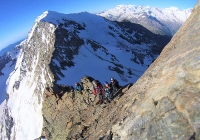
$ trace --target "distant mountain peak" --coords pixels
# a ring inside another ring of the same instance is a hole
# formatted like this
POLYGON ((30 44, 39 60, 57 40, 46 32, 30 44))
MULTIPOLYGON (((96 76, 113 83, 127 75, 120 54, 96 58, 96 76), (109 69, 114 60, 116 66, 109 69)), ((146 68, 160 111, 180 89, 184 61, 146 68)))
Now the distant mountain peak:
POLYGON ((164 8, 167 9, 176 11, 181 10, 179 8, 172 6, 168 8, 164 8))
POLYGON ((164 35, 168 35, 173 36, 174 34, 186 20, 190 15, 192 10, 192 9, 188 8, 190 9, 181 10, 176 7, 165 8, 163 9, 155 7, 146 6, 126 5, 117 5, 115 8, 107 10, 97 14, 106 18, 113 21, 118 21, 120 22, 126 20, 131 21, 129 22, 140 24, 148 29, 153 32, 159 34, 164 35))

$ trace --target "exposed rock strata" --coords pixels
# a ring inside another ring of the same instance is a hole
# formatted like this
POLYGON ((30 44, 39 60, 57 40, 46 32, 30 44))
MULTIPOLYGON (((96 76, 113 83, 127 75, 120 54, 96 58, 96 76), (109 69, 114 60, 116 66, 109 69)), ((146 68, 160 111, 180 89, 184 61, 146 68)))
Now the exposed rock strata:
MULTIPOLYGON (((96 100, 93 95, 89 93, 85 93, 82 95, 76 94, 73 102, 72 92, 63 95, 63 100, 59 100, 57 105, 54 95, 47 96, 43 104, 44 120, 44 134, 50 139, 80 139, 95 140, 99 139, 103 140, 110 139, 116 140, 149 139, 153 140, 156 139, 186 140, 191 139, 200 139, 200 57, 200 17, 200 0, 194 9, 192 14, 190 17, 173 38, 169 44, 165 47, 160 56, 150 67, 140 79, 129 89, 129 87, 125 88, 121 93, 125 94, 116 98, 107 106, 104 108, 94 104, 96 100), (89 102, 91 97, 92 104, 89 102)), ((87 87, 91 88, 91 82, 87 87)))
POLYGON ((165 47, 160 56, 150 67, 145 73, 121 100, 119 104, 125 104, 123 108, 123 112, 130 112, 130 113, 121 125, 117 124, 112 127, 113 135, 113 139, 174 139, 187 140, 191 138, 200 139, 200 78, 200 39, 200 22, 199 18, 200 12, 200 1, 199 1, 190 17, 173 38, 169 44, 165 47), (139 96, 135 103, 135 96, 139 96))

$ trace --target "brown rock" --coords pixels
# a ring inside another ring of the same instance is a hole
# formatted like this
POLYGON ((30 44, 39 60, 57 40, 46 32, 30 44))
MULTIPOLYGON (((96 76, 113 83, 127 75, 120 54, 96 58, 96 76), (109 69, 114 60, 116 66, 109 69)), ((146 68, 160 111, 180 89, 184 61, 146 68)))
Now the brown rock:
POLYGON ((120 124, 116 124, 112 127, 113 139, 121 139, 125 140, 128 139, 174 139, 187 140, 193 137, 196 139, 200 139, 200 126, 199 128, 200 120, 200 19, 200 0, 194 9, 192 14, 186 22, 175 35, 170 42, 164 49, 159 57, 150 67, 140 79, 130 89, 120 102, 120 104, 126 104, 124 108, 127 112, 131 112, 126 118, 126 120, 120 124), (136 99, 135 96, 139 96, 136 99))
POLYGON ((121 98, 116 98, 109 104, 102 107, 101 105, 95 105, 98 100, 92 93, 92 78, 87 76, 81 79, 84 88, 83 95, 70 92, 65 93, 57 105, 55 102, 55 96, 51 96, 48 94, 43 103, 44 133, 48 140, 55 139, 65 139, 69 140, 72 139, 77 140, 81 139, 90 140, 145 140, 145 139, 152 140, 156 139, 177 140, 200 139, 200 2, 199 0, 194 9, 192 14, 186 22, 175 35, 170 42, 164 49, 158 59, 154 62, 140 79, 132 86, 129 85, 121 90, 121 98))

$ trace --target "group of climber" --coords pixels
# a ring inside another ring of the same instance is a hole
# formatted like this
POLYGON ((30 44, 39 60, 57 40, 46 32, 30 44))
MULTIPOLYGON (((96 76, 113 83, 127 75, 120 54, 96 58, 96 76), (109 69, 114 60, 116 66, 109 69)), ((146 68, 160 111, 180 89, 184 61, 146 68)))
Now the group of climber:
MULTIPOLYGON (((94 96, 95 95, 97 95, 99 97, 99 101, 98 104, 106 103, 110 103, 110 102, 114 97, 114 95, 118 90, 120 88, 119 83, 116 79, 112 78, 110 78, 110 83, 109 83, 106 81, 105 80, 103 87, 102 85, 98 80, 94 80, 92 81, 93 87, 94 96)), ((75 83, 75 87, 74 90, 79 93, 82 94, 82 90, 83 90, 82 86, 78 83, 75 83)))

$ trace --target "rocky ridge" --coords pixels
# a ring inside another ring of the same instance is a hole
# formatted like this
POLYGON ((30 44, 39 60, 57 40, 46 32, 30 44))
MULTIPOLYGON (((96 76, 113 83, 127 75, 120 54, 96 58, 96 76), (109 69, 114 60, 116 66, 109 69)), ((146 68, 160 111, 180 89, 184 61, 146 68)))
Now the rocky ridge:
MULTIPOLYGON (((148 67, 157 57, 165 45, 170 41, 171 37, 169 36, 163 36, 154 34, 145 28, 140 25, 127 22, 112 22, 101 17, 85 12, 75 15, 62 15, 63 17, 54 24, 57 27, 55 31, 55 48, 50 66, 54 76, 56 82, 60 80, 65 81, 64 79, 69 77, 73 80, 70 76, 66 74, 68 69, 74 67, 80 69, 75 66, 81 65, 86 60, 88 64, 91 63, 90 66, 98 67, 98 69, 107 69, 115 74, 119 75, 120 79, 125 82, 129 81, 133 81, 133 79, 137 79, 140 74, 135 71, 142 71, 148 67), (135 69, 122 63, 123 61, 118 58, 124 55, 128 56, 127 59, 130 59, 125 63, 132 63, 143 67, 145 68, 135 69), (114 52, 117 49, 121 51, 121 55, 117 56, 114 52), (103 63, 105 64, 100 67, 92 63, 103 63), (75 18, 82 18, 86 18, 80 22, 75 18), (92 59, 88 53, 94 55, 92 59), (91 61, 95 58, 97 58, 96 62, 91 61), (93 30, 95 24, 99 25, 93 30), (75 59, 82 58, 80 62, 75 59), (114 46, 115 50, 109 50, 114 46), (72 20, 70 16, 73 16, 72 20), (100 37, 96 37, 99 35, 100 37)), ((43 22, 52 22, 47 18, 56 13, 49 12, 45 18, 40 21, 43 22)), ((79 73, 77 69, 77 71, 72 73, 77 76, 79 73)), ((82 68, 87 67, 86 62, 82 68)), ((86 75, 89 70, 85 70, 86 75)), ((58 16, 61 15, 57 12, 58 16)), ((104 73, 108 73, 105 70, 104 73)))
MULTIPOLYGON (((167 85, 170 85, 170 82, 162 84, 167 86, 165 87, 152 84, 157 83, 168 82, 162 79, 163 74, 173 77, 173 68, 167 71, 163 68, 169 69, 171 65, 175 67, 183 63, 172 59, 177 57, 182 58, 182 56, 178 55, 179 51, 186 52, 188 48, 184 45, 192 41, 188 40, 188 36, 182 33, 183 30, 190 28, 194 33, 198 34, 198 30, 194 30, 191 26, 184 26, 180 36, 176 34, 174 42, 179 43, 178 39, 183 37, 187 43, 180 42, 181 45, 172 45, 173 47, 168 47, 171 51, 165 49, 163 56, 161 56, 140 80, 129 90, 129 86, 119 93, 124 96, 117 97, 107 106, 103 110, 98 106, 94 107, 96 100, 94 96, 90 93, 83 93, 84 96, 74 95, 71 93, 62 95, 63 100, 56 101, 56 97, 45 88, 55 86, 54 77, 57 82, 67 73, 61 73, 65 70, 70 70, 70 67, 76 64, 75 58, 80 50, 84 48, 93 54, 100 60, 106 60, 98 54, 101 49, 103 56, 109 56, 109 60, 103 61, 109 63, 110 69, 124 76, 122 69, 132 76, 131 69, 124 67, 118 63, 118 59, 105 48, 113 44, 126 51, 132 53, 133 64, 145 65, 142 62, 146 52, 152 61, 159 54, 154 52, 155 48, 161 51, 162 47, 159 44, 159 35, 156 41, 145 37, 145 30, 142 26, 143 32, 129 30, 129 28, 119 28, 125 24, 113 22, 112 26, 107 26, 109 29, 109 39, 112 37, 119 41, 109 42, 98 42, 100 38, 92 39, 88 37, 98 37, 93 33, 88 36, 83 36, 85 32, 89 31, 83 22, 74 22, 74 20, 67 20, 64 18, 57 20, 53 18, 55 21, 49 22, 44 20, 36 22, 32 29, 28 37, 21 46, 21 50, 17 60, 15 69, 12 73, 9 78, 7 94, 8 95, 5 112, 3 117, 7 119, 1 120, 1 124, 6 124, 0 126, 1 133, 0 138, 21 139, 32 139, 40 134, 41 122, 45 122, 43 131, 47 138, 52 139, 54 138, 59 139, 97 139, 136 139, 149 137, 153 139, 164 137, 165 138, 187 139, 189 137, 194 137, 199 138, 198 128, 199 130, 198 109, 196 114, 183 106, 181 96, 174 96, 178 95, 177 91, 184 94, 186 90, 179 90, 179 87, 174 86, 170 86, 173 96, 168 93, 158 94, 154 97, 153 93, 164 91, 158 88, 168 89, 167 85), (189 130, 178 130, 180 124, 189 130), (142 44, 147 43, 152 42, 146 45, 144 51, 141 51, 142 44), (87 118, 92 114, 95 119, 91 121, 87 118), (44 108, 42 117, 41 115, 42 103, 44 108), (31 122, 35 122, 34 126, 28 124, 31 122), (168 127, 172 130, 178 131, 166 131, 168 127), (174 118, 166 115, 175 116, 175 120, 170 120, 174 118), (60 56, 55 54, 62 51, 60 56), (72 106, 74 103, 79 104, 78 106, 72 106), (135 42, 135 38, 139 39, 139 42, 135 42), (172 100, 176 97, 178 102, 172 100), (163 67, 158 67, 157 63, 163 67), (171 74, 166 72, 171 70, 171 74), (153 82, 148 83, 148 79, 153 82), (68 108, 68 112, 65 112, 66 108, 68 108), (164 122, 169 120, 171 123, 164 122), (132 46, 131 43, 137 43, 132 46), (165 109, 162 104, 166 105, 165 109), (129 44, 132 47, 128 48, 129 44), (27 112, 24 116, 24 111, 27 112), (168 61, 174 62, 172 64, 168 61), (163 66, 166 64, 168 67, 163 66), (74 54, 68 53, 68 51, 74 54)), ((192 85, 193 80, 186 76, 188 74, 194 77, 185 63, 183 69, 177 69, 182 73, 177 75, 182 78, 187 77, 182 82, 187 82, 192 85), (188 69, 188 73, 184 73, 184 69, 188 69)), ((194 102, 185 97, 185 101, 188 101, 191 106, 196 107, 199 100, 196 95, 194 102)), ((198 19, 193 17, 189 19, 196 29, 198 29, 198 19)), ((199 88, 194 88, 189 92, 196 94, 199 88)), ((196 54, 191 51, 195 48, 191 47, 190 53, 195 56, 199 50, 196 48, 196 54)), ((186 53, 184 58, 192 61, 192 57, 188 57, 186 53)), ((197 5, 195 12, 198 14, 199 5, 197 5)), ((199 38, 193 38, 193 44, 199 38)), ((178 83, 183 88, 185 84, 178 83)), ((195 79, 196 85, 199 79, 195 79)), ((95 20, 92 20, 93 26, 95 20)), ((99 21, 104 21, 103 18, 99 21)), ((105 23, 108 25, 109 21, 105 23)), ((196 66, 190 65, 194 68, 196 66)))
POLYGON ((115 124, 112 129, 114 139, 179 139, 183 140, 194 139, 200 139, 200 112, 199 108, 200 100, 199 95, 200 91, 199 80, 200 73, 199 72, 200 61, 199 57, 200 47, 200 29, 199 18, 200 4, 200 0, 198 2, 189 18, 172 39, 170 43, 166 46, 159 57, 150 67, 140 79, 133 85, 125 96, 120 100, 120 104, 124 104, 123 110, 126 112, 131 112, 126 117, 121 124, 115 124), (129 98, 132 97, 139 96, 135 102, 135 98, 129 98))
POLYGON ((42 118, 41 114, 42 102, 43 93, 46 86, 52 86, 53 76, 50 70, 49 65, 51 58, 52 53, 54 49, 53 45, 55 40, 53 32, 55 30, 54 26, 53 26, 48 23, 39 23, 37 22, 33 29, 29 34, 28 38, 20 44, 14 51, 17 55, 13 61, 13 71, 10 73, 6 83, 7 87, 6 94, 6 101, 3 112, 0 129, 0 139, 32 139, 41 134, 41 132, 38 128, 42 127, 42 118), (28 130, 28 135, 24 135, 23 126, 28 130), (42 34, 46 34, 46 39, 42 39, 42 34), (35 122, 35 126, 27 124, 35 122), (23 114, 25 114, 27 119, 22 118, 23 114), (15 50, 16 49, 18 53, 15 50))
MULTIPOLYGON (((107 75, 113 75, 119 78, 120 82, 127 83, 130 81, 135 81, 157 57, 164 46, 170 40, 170 36, 164 36, 156 35, 139 25, 126 22, 121 23, 108 21, 102 17, 87 13, 87 12, 75 14, 62 14, 50 11, 51 12, 46 12, 37 18, 27 38, 19 46, 18 52, 12 64, 12 70, 7 73, 8 78, 6 83, 7 85, 5 93, 7 98, 3 100, 5 104, 3 111, 0 129, 0 139, 34 139, 40 136, 43 122, 42 111, 43 95, 46 87, 53 87, 58 82, 70 82, 74 84, 80 76, 89 73, 92 75, 99 76, 101 80, 107 78, 107 75), (103 70, 97 75, 95 69, 103 70), (123 56, 128 56, 125 60, 123 56), (35 125, 30 125, 33 121, 35 125), (80 73, 81 69, 84 73, 80 73), (98 62, 99 65, 94 65, 98 62), (94 70, 90 68, 93 66, 94 70), (138 69, 135 68, 137 65, 138 69)), ((5 71, 6 68, 10 68, 7 60, 2 66, 1 70, 5 71)))
POLYGON ((86 76, 80 80, 84 88, 83 93, 77 93, 69 86, 61 86, 55 85, 56 87, 51 88, 45 91, 44 97, 43 108, 43 116, 44 122, 43 131, 43 135, 45 135, 47 139, 51 140, 55 139, 60 140, 66 139, 70 140, 85 139, 96 139, 92 136, 97 133, 101 134, 102 132, 106 133, 105 128, 110 129, 112 125, 109 125, 116 121, 114 118, 117 108, 114 107, 116 103, 119 99, 122 94, 126 92, 131 85, 131 84, 124 86, 118 93, 120 94, 115 94, 116 99, 109 104, 98 104, 99 98, 93 94, 93 87, 92 82, 94 78, 86 76), (64 90, 64 93, 61 98, 58 97, 60 90, 64 90), (113 112, 113 114, 108 116, 106 115, 110 112, 113 112), (106 121, 102 120, 103 117, 106 121))
POLYGON ((44 134, 50 139, 54 138, 59 139, 83 139, 92 140, 96 139, 103 140, 119 140, 146 139, 153 140, 157 139, 186 140, 200 139, 200 94, 200 79, 199 81, 200 74, 199 70, 200 62, 199 51, 200 53, 200 22, 199 18, 200 12, 200 1, 196 4, 191 15, 186 22, 175 35, 170 42, 164 49, 161 54, 140 79, 131 87, 126 87, 120 96, 116 98, 108 105, 103 109, 98 106, 93 104, 87 105, 89 102, 87 95, 91 95, 91 101, 94 101, 93 95, 85 93, 83 95, 75 94, 76 106, 72 100, 73 98, 71 93, 65 94, 57 105, 53 95, 47 97, 43 103, 44 105, 44 134), (51 126, 52 119, 56 122, 55 127, 51 126), (59 123, 63 127, 56 127, 59 123), (101 112, 98 114, 94 112, 101 112), (86 100, 84 102, 84 96, 86 100), (67 102, 67 105, 63 104, 67 102))

